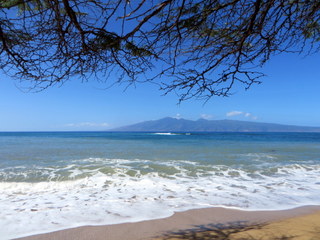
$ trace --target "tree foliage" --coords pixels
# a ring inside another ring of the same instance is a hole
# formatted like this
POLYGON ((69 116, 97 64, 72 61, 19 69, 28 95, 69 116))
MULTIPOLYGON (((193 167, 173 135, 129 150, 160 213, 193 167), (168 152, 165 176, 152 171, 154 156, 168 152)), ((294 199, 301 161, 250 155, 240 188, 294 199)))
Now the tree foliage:
POLYGON ((29 83, 34 89, 41 90, 58 83, 62 83, 73 77, 81 77, 84 81, 94 76, 100 81, 104 81, 116 75, 116 82, 134 83, 142 81, 152 81, 160 84, 160 88, 167 93, 173 91, 179 95, 181 100, 192 98, 208 98, 212 96, 228 96, 235 84, 242 83, 247 89, 264 75, 255 69, 267 62, 272 55, 292 51, 307 52, 319 50, 320 32, 320 1, 300 0, 135 0, 0 0, 0 66, 6 73, 29 83))

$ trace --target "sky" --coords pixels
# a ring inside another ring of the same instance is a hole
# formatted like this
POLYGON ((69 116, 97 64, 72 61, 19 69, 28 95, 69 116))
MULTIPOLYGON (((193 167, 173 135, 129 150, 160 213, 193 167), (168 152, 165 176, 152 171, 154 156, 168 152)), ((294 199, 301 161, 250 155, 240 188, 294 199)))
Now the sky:
POLYGON ((262 80, 262 84, 252 86, 249 90, 237 89, 231 97, 213 97, 207 102, 192 99, 178 104, 178 98, 175 94, 163 95, 156 85, 145 83, 139 84, 124 91, 125 86, 116 86, 106 89, 106 85, 99 83, 94 80, 84 83, 75 78, 60 87, 53 87, 38 93, 22 91, 17 82, 0 72, 0 131, 93 131, 106 130, 147 120, 154 120, 166 117, 174 117, 195 120, 202 118, 213 120, 227 119, 309 126, 320 126, 320 77, 319 64, 320 54, 314 54, 306 57, 298 54, 283 54, 274 57, 260 70, 267 75, 262 80))

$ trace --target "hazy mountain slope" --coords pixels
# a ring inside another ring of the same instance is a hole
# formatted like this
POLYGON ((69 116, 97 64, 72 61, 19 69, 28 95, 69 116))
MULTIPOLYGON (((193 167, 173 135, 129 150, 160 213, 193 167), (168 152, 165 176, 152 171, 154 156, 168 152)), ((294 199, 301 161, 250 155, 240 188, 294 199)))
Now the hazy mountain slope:
POLYGON ((162 119, 143 122, 110 130, 113 131, 141 132, 320 132, 320 127, 308 127, 288 125, 276 124, 271 123, 251 122, 247 121, 225 120, 210 120, 200 119, 196 121, 189 120, 183 119, 179 119, 167 117, 162 119))

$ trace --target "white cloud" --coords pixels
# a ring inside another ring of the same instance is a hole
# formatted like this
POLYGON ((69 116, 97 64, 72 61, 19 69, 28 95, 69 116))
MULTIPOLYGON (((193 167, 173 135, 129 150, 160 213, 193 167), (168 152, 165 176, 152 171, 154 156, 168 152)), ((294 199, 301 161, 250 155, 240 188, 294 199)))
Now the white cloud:
POLYGON ((177 119, 181 119, 182 118, 181 114, 177 113, 173 118, 177 119))
POLYGON ((86 127, 107 127, 110 125, 107 123, 102 123, 86 122, 82 122, 80 123, 71 123, 64 125, 67 127, 79 128, 86 127))
POLYGON ((253 116, 252 114, 248 112, 238 111, 230 111, 232 112, 227 112, 226 115, 228 117, 241 116, 247 118, 249 118, 253 120, 257 120, 258 118, 257 116, 253 116))
POLYGON ((226 116, 229 117, 241 115, 245 114, 244 113, 240 111, 233 111, 226 113, 226 116))
POLYGON ((209 120, 214 118, 213 117, 213 116, 209 114, 202 114, 199 116, 203 119, 209 120))

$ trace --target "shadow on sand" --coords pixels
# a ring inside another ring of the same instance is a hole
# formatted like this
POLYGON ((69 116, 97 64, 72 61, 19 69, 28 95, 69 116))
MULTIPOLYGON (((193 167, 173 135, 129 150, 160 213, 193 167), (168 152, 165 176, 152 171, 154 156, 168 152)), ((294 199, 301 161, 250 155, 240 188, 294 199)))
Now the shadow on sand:
POLYGON ((260 224, 250 225, 246 222, 231 222, 233 223, 221 224, 196 225, 191 229, 187 229, 175 232, 169 232, 162 235, 155 239, 168 240, 178 240, 182 239, 191 240, 263 240, 292 240, 297 236, 273 236, 269 233, 267 236, 259 237, 255 237, 246 232, 252 230, 261 230, 267 224, 260 224))

